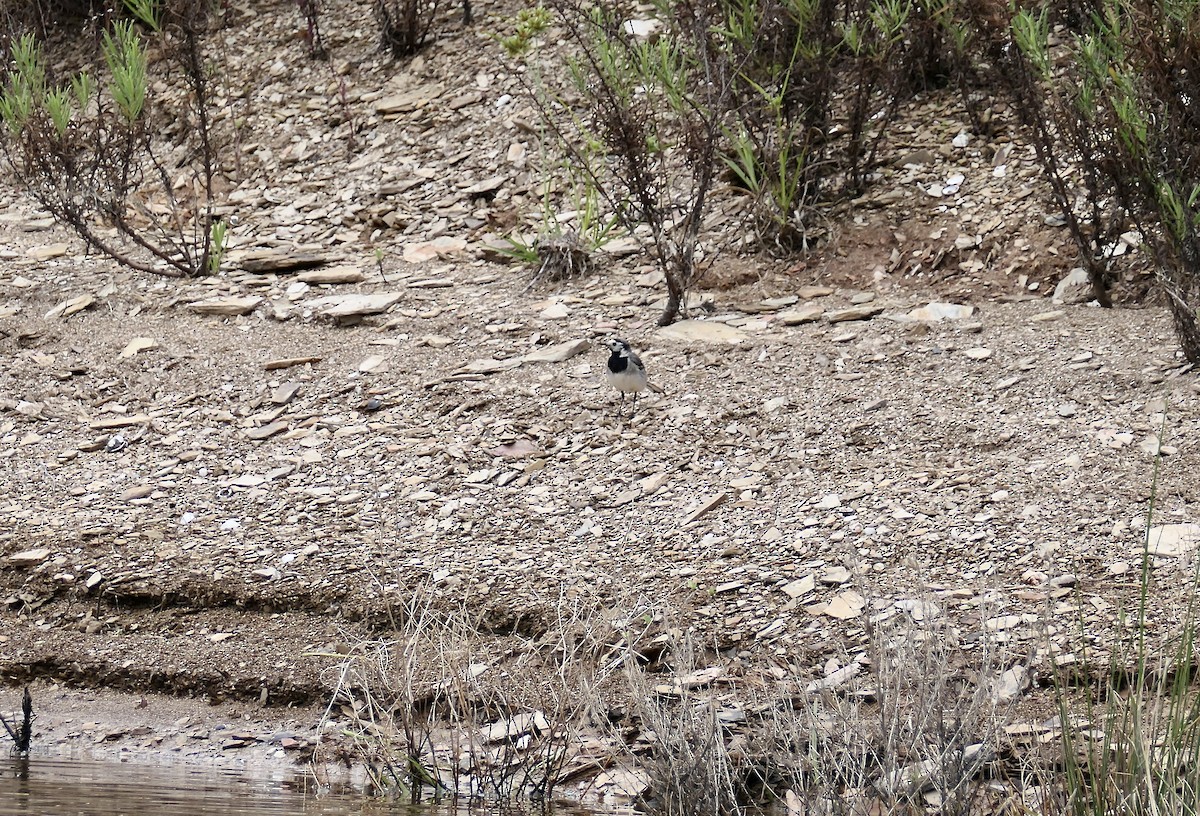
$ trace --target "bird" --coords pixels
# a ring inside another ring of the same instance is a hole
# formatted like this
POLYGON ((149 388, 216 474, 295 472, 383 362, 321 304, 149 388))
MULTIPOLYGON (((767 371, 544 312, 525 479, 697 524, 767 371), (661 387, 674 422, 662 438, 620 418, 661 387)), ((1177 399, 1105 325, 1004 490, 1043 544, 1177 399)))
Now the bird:
POLYGON ((661 388, 649 382, 644 364, 626 340, 613 337, 604 341, 611 353, 607 361, 606 380, 621 394, 622 412, 626 394, 633 393, 633 407, 636 409, 636 400, 639 392, 648 389, 659 394, 665 393, 661 388))

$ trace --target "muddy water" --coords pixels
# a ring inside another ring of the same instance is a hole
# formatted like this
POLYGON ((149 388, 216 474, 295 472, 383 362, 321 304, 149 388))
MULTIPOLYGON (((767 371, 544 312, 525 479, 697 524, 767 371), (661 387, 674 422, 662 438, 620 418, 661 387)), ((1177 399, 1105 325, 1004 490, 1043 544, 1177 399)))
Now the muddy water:
MULTIPOLYGON (((95 816, 262 816, 272 814, 342 816, 353 814, 384 814, 406 816, 456 816, 468 812, 443 805, 409 805, 351 794, 334 794, 306 791, 304 780, 295 778, 273 780, 249 776, 235 771, 201 770, 130 763, 67 760, 34 756, 26 761, 0 756, 0 816, 36 816, 64 814, 95 816)), ((584 812, 573 808, 550 810, 556 816, 579 816, 584 812)), ((489 813, 487 809, 473 808, 472 814, 489 813)))

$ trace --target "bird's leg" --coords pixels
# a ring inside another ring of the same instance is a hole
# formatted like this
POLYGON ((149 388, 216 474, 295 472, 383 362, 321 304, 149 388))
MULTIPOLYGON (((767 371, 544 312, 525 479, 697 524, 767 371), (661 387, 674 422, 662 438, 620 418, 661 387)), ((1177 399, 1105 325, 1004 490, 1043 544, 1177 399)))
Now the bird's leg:
POLYGON ((632 406, 631 413, 631 417, 636 411, 636 401, 638 397, 638 392, 634 391, 633 394, 632 406))

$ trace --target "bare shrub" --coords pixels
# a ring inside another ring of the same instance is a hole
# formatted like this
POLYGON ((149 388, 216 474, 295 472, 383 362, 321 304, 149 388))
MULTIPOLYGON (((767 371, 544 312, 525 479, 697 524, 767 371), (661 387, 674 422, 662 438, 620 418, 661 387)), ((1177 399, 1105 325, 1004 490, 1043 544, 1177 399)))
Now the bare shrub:
POLYGON ((296 0, 298 9, 305 22, 305 40, 309 48, 309 55, 315 59, 328 59, 328 53, 324 45, 320 29, 320 19, 322 11, 320 0, 296 0))
POLYGON ((585 723, 600 719, 606 685, 621 671, 623 656, 639 638, 636 615, 627 617, 621 629, 590 600, 560 596, 553 604, 558 611, 541 636, 533 637, 487 635, 481 613, 456 604, 447 608, 432 588, 419 586, 396 613, 396 637, 360 643, 338 663, 336 689, 325 718, 339 723, 380 789, 409 793, 475 797, 492 801, 551 798, 585 723))
POLYGON ((23 689, 21 715, 19 719, 15 718, 11 724, 5 716, 0 715, 0 724, 13 742, 13 750, 18 756, 27 757, 30 751, 32 739, 32 727, 35 717, 33 711, 31 695, 28 686, 23 689))
POLYGON ((1192 364, 1200 363, 1200 232, 1195 207, 1200 181, 1200 139, 1191 78, 1200 68, 1200 36, 1193 27, 1179 25, 1192 11, 1174 3, 1149 6, 1128 0, 1115 0, 1098 8, 1072 2, 1035 11, 991 6, 981 15, 1002 77, 1016 101, 1089 275, 1097 300, 1108 306, 1112 258, 1126 247, 1130 231, 1139 238, 1154 263, 1157 282, 1171 312, 1184 353, 1192 364), (1062 21, 1060 45, 1050 48, 1051 26, 1062 21))
MULTIPOLYGON (((1080 612, 1072 636, 1072 661, 1056 665, 1053 673, 1061 731, 1048 749, 1049 767, 1039 774, 1043 814, 1093 816, 1116 813, 1147 814, 1194 814, 1200 812, 1200 674, 1197 654, 1200 619, 1197 594, 1200 589, 1200 561, 1162 573, 1151 547, 1152 521, 1156 516, 1163 454, 1156 455, 1142 548, 1136 601, 1120 610, 1113 630, 1105 633, 1107 656, 1097 655, 1095 624, 1080 612), (1171 607, 1165 622, 1158 618, 1157 598, 1183 590, 1183 608, 1171 607), (1075 666, 1093 667, 1089 673, 1078 672, 1075 666)), ((1168 421, 1164 413, 1160 435, 1168 421)))
MULTIPOLYGON (((563 73, 569 82, 554 84, 536 67, 540 83, 529 87, 544 124, 605 204, 605 217, 614 216, 630 235, 643 239, 666 280, 667 298, 659 323, 666 326, 686 310, 686 293, 702 272, 697 242, 708 210, 709 194, 717 175, 718 147, 731 99, 731 82, 716 55, 716 45, 708 33, 719 17, 715 4, 699 3, 661 4, 658 10, 665 29, 655 41, 638 35, 627 23, 622 9, 608 3, 594 5, 573 0, 552 0, 550 5, 576 52, 563 73), (572 115, 567 96, 587 99, 585 115, 572 115)), ((530 36, 506 39, 505 45, 512 53, 529 53, 530 36)))
POLYGON ((738 788, 735 775, 740 771, 730 753, 727 732, 720 722, 717 705, 709 689, 693 687, 691 677, 701 669, 702 654, 689 637, 668 640, 665 657, 673 667, 666 683, 654 684, 656 676, 648 673, 634 659, 626 662, 625 677, 632 702, 632 715, 643 730, 641 740, 647 744, 645 755, 637 757, 646 774, 647 787, 642 797, 643 807, 651 812, 672 816, 715 816, 738 811, 738 788))
POLYGON ((201 37, 207 7, 202 0, 178 0, 160 13, 153 3, 133 1, 129 7, 153 33, 156 48, 165 61, 181 71, 188 91, 185 115, 178 117, 177 143, 165 143, 153 125, 147 45, 136 22, 118 19, 103 35, 102 80, 85 71, 58 87, 49 83, 40 46, 30 34, 20 37, 12 46, 14 66, 0 95, 0 117, 8 128, 0 145, 12 174, 46 211, 75 231, 89 247, 131 268, 158 274, 189 277, 209 274, 221 248, 214 246, 214 182, 216 159, 209 116, 209 69, 202 54, 201 37))
POLYGON ((919 813, 931 806, 944 815, 979 813, 980 799, 989 795, 987 771, 997 765, 1004 728, 1011 716, 1012 700, 999 690, 1006 666, 985 632, 968 651, 953 628, 934 619, 938 613, 930 600, 921 623, 904 614, 869 626, 870 642, 862 652, 845 655, 803 690, 775 690, 726 675, 715 650, 701 650, 686 634, 669 640, 661 663, 670 667, 665 676, 626 662, 633 717, 642 727, 640 763, 649 779, 643 807, 665 816, 733 814, 764 802, 787 800, 789 811, 834 816, 919 813))
POLYGON ((567 230, 555 235, 540 236, 536 241, 533 248, 537 257, 537 269, 531 282, 535 284, 545 281, 562 281, 585 276, 592 267, 592 260, 590 252, 574 230, 567 230))
POLYGON ((778 726, 781 743, 802 746, 800 784, 794 790, 814 813, 853 814, 869 812, 902 813, 911 802, 936 803, 940 814, 974 813, 983 787, 979 773, 995 760, 1007 713, 997 699, 994 683, 1003 666, 985 641, 976 648, 977 662, 962 667, 962 653, 952 631, 917 626, 905 617, 873 628, 864 682, 850 696, 834 682, 816 683, 816 696, 805 700, 802 712, 783 710, 778 726), (795 731, 796 714, 806 728, 795 731))

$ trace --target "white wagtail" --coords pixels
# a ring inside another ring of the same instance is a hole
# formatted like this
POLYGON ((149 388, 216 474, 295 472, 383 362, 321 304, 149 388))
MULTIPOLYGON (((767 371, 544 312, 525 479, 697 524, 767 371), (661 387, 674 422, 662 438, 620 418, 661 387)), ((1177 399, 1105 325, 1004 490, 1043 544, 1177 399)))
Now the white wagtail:
POLYGON ((633 393, 633 405, 635 410, 638 393, 647 389, 662 395, 664 390, 649 382, 644 364, 626 341, 618 338, 610 338, 605 341, 611 352, 607 362, 606 380, 621 394, 622 412, 626 393, 633 393))

